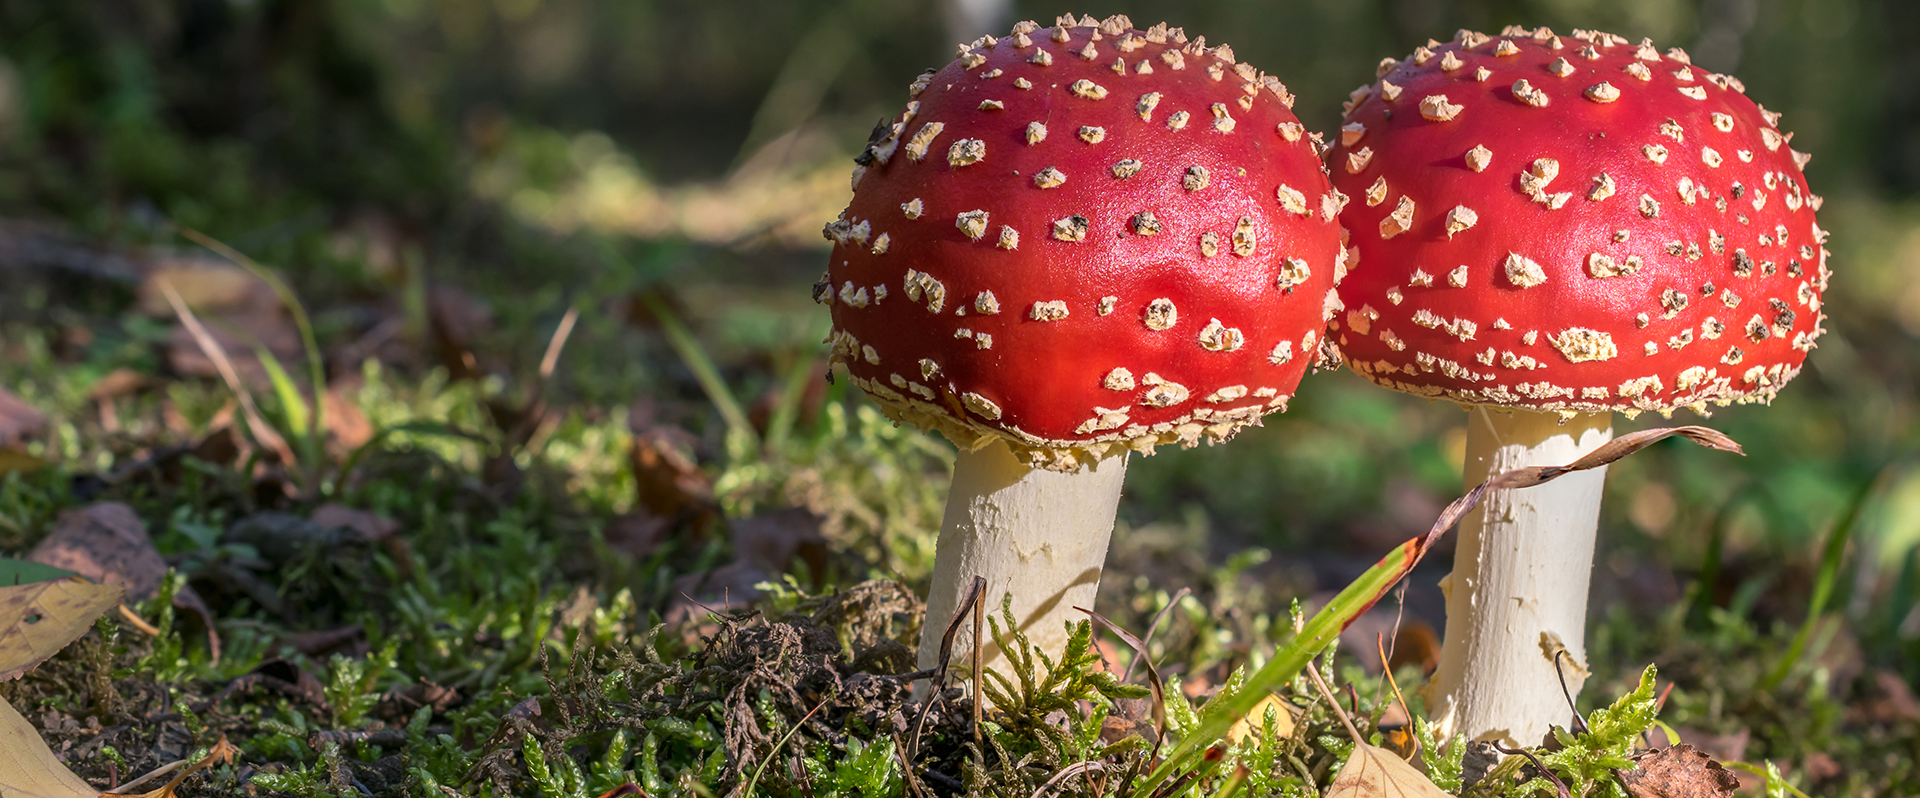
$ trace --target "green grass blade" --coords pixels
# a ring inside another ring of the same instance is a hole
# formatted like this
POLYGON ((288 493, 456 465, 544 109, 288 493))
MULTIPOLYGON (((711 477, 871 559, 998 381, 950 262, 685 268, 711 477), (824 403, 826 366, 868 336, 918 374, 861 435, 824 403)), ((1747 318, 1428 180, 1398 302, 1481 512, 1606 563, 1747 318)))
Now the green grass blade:
POLYGON ((783 449, 794 427, 802 404, 805 398, 807 386, 813 375, 813 367, 817 360, 812 357, 802 356, 796 358, 783 383, 780 399, 769 418, 766 442, 767 452, 778 452, 783 449))
POLYGON ((723 419, 732 435, 752 444, 750 449, 759 449, 759 437, 736 398, 722 377, 716 364, 664 300, 657 294, 649 292, 640 294, 641 301, 655 317, 670 344, 694 376, 723 419))
POLYGON ((1265 665, 1248 678, 1244 689, 1207 705, 1196 728, 1170 750, 1165 760, 1147 777, 1145 795, 1172 774, 1188 766, 1267 694, 1289 683, 1312 658, 1331 644, 1351 621, 1369 609, 1409 572, 1423 553, 1430 538, 1425 535, 1402 544, 1341 591, 1326 606, 1312 616, 1297 635, 1281 645, 1265 665))
POLYGON ((267 375, 282 409, 282 413, 290 429, 283 431, 283 435, 288 438, 303 457, 309 455, 311 410, 309 404, 276 357, 265 346, 255 345, 254 350, 267 375))
POLYGON ((1762 692, 1772 692, 1782 684, 1799 661, 1836 585, 1846 549, 1864 507, 1891 469, 1882 466, 1860 484, 1829 536, 1822 553, 1820 564, 1806 617, 1789 646, 1761 684, 1762 692))

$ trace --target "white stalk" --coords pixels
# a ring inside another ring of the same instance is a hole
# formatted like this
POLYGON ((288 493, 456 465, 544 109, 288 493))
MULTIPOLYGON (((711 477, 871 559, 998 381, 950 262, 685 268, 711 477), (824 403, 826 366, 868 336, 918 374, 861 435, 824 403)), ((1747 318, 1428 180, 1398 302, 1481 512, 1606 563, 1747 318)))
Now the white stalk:
MULTIPOLYGON (((1057 659, 1065 644, 1064 622, 1085 620, 1073 606, 1092 608, 1113 527, 1127 460, 1126 453, 1106 457, 1094 466, 1070 473, 1029 468, 1014 456, 1005 444, 997 441, 978 450, 959 452, 937 547, 926 621, 918 652, 918 667, 926 669, 937 667, 942 636, 975 575, 986 578, 986 612, 998 615, 1003 595, 1010 593, 1016 624, 1038 649, 1057 659)), ((971 673, 972 625, 966 621, 955 637, 949 668, 955 674, 971 673)), ((983 667, 992 668, 1001 660, 988 629, 983 629, 983 667)))
MULTIPOLYGON (((1472 740, 1499 740, 1508 745, 1540 745, 1551 724, 1569 728, 1573 715, 1556 674, 1556 657, 1568 691, 1577 696, 1587 675, 1583 640, 1597 523, 1606 468, 1571 473, 1541 486, 1490 493, 1459 525, 1454 571, 1440 583, 1447 598, 1447 620, 1440 665, 1428 690, 1440 733, 1472 740), (1557 657, 1561 646, 1570 657, 1557 657)), ((1463 477, 1468 489, 1503 471, 1524 466, 1565 465, 1612 439, 1611 413, 1581 414, 1562 423, 1558 414, 1518 410, 1509 412, 1476 407, 1470 413, 1463 477)))

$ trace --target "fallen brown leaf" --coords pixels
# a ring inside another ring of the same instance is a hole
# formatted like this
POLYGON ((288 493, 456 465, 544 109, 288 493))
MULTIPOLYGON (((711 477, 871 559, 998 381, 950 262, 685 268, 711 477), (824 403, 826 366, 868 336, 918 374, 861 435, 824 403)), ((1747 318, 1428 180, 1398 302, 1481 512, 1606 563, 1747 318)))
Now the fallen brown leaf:
POLYGON ((1417 798, 1449 798, 1447 794, 1411 765, 1387 749, 1356 741, 1354 750, 1326 792, 1324 798, 1393 798, 1397 796, 1411 796, 1417 798))
POLYGON ((731 539, 736 559, 754 564, 766 572, 776 574, 788 571, 796 558, 807 564, 810 578, 817 584, 823 579, 829 558, 829 546, 821 531, 821 520, 806 509, 791 507, 730 522, 731 539))
POLYGON ((1740 761, 1745 759, 1751 736, 1750 729, 1743 727, 1733 732, 1724 734, 1712 734, 1693 728, 1683 726, 1675 729, 1681 739, 1719 761, 1740 761))
POLYGON ((168 567, 153 545, 144 524, 128 505, 109 501, 62 513, 52 532, 26 556, 28 560, 66 569, 91 579, 124 587, 129 600, 138 601, 155 596, 168 567))
POLYGON ((1432 626, 1418 619, 1405 619, 1394 638, 1390 666, 1396 670, 1403 665, 1417 664, 1425 674, 1432 674, 1439 664, 1440 641, 1432 626))
MULTIPOLYGON (((297 329, 287 314, 269 309, 213 314, 202 314, 201 318, 212 340, 226 354, 238 379, 249 387, 263 388, 271 384, 255 347, 263 347, 284 367, 290 368, 302 362, 304 351, 297 329)), ((221 377, 218 365, 185 324, 173 327, 166 351, 168 366, 179 374, 196 377, 221 377)))
POLYGON ((448 286, 434 286, 428 290, 428 312, 434 347, 442 364, 455 379, 471 379, 487 373, 473 351, 476 340, 493 328, 493 316, 490 310, 471 294, 448 286))
POLYGON ((1920 700, 1916 700, 1913 690, 1901 675, 1894 671, 1877 669, 1870 675, 1860 698, 1849 707, 1847 717, 1849 722, 1889 725, 1909 721, 1920 720, 1920 700))
POLYGON ((645 510, 638 510, 615 517, 609 521, 603 532, 603 539, 610 549, 628 554, 638 559, 645 559, 667 540, 672 526, 670 519, 657 515, 645 510))
POLYGON ((0 448, 8 448, 17 446, 44 434, 48 425, 47 417, 4 387, 0 387, 0 448))
POLYGON ((0 587, 0 682, 19 677, 86 633, 97 618, 119 604, 124 591, 116 585, 98 584, 74 577, 22 585, 0 587))
MULTIPOLYGON (((154 546, 144 524, 129 506, 116 502, 105 502, 62 513, 52 532, 26 556, 28 560, 65 569, 85 577, 125 588, 126 600, 141 601, 157 595, 168 566, 154 546)), ((189 586, 183 586, 174 594, 173 605, 197 615, 207 630, 210 652, 217 661, 222 645, 213 624, 213 615, 203 599, 189 586)))
POLYGON ((347 454, 369 443, 376 433, 374 426, 357 404, 347 397, 347 387, 336 383, 330 385, 322 397, 322 401, 328 433, 337 454, 347 454))
POLYGON ((151 381, 148 375, 125 367, 114 369, 93 382, 89 387, 86 396, 89 401, 104 401, 133 393, 146 387, 151 381))
POLYGON ((683 448, 685 435, 669 428, 653 428, 636 431, 630 456, 640 506, 657 515, 671 518, 708 512, 713 502, 711 482, 683 448))
POLYGON ((368 542, 381 540, 390 536, 399 530, 400 522, 368 511, 351 508, 335 503, 328 503, 315 509, 308 517, 312 522, 322 527, 351 530, 368 542))
POLYGON ((1621 772, 1620 778, 1633 798, 1731 798, 1740 784, 1734 774, 1704 753, 1685 743, 1667 748, 1653 750, 1639 756, 1634 769, 1621 772))
POLYGON ((11 798, 92 798, 102 794, 76 775, 57 758, 31 724, 4 700, 0 700, 0 792, 11 798))

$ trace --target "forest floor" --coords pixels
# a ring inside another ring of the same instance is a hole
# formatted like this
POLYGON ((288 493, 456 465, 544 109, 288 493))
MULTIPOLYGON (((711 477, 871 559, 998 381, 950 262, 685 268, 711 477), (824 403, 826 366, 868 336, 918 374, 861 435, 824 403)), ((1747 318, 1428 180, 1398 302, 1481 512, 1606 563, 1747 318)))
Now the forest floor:
MULTIPOLYGON (((1617 603, 1595 620, 1588 647, 1594 674, 1579 702, 1587 726, 1509 758, 1432 739, 1418 690, 1437 659, 1436 616, 1390 592, 1369 559, 1290 551, 1310 576, 1271 566, 1267 549, 1209 546, 1204 516, 1122 526, 1102 587, 1100 608, 1119 634, 1082 625, 1067 651, 1027 652, 1006 680, 955 685, 929 706, 912 695, 923 586, 952 456, 944 443, 890 423, 799 353, 768 350, 748 370, 722 368, 684 321, 686 298, 651 292, 550 320, 537 340, 492 347, 493 308, 511 303, 442 285, 365 306, 306 307, 269 272, 217 248, 159 257, 101 249, 33 227, 9 226, 5 245, 64 265, 21 283, 39 296, 38 324, 0 328, 0 547, 18 591, 50 584, 46 564, 124 587, 124 607, 98 601, 51 657, 25 614, 0 652, 38 666, 0 687, 60 765, 102 790, 172 763, 209 761, 178 789, 190 794, 403 795, 1030 795, 1390 794, 1535 795, 1910 794, 1920 789, 1920 707, 1903 673, 1872 666, 1876 616, 1826 607, 1852 518, 1838 523, 1803 586, 1692 574, 1674 601, 1653 609, 1617 603), (617 406, 550 398, 575 327, 614 322, 654 339, 658 369, 683 383, 617 406)), ((1416 505, 1398 537, 1415 538, 1440 510, 1433 501, 1416 505)), ((1430 584, 1438 572, 1428 562, 1407 585, 1430 584)), ((0 757, 0 790, 21 777, 0 757)))

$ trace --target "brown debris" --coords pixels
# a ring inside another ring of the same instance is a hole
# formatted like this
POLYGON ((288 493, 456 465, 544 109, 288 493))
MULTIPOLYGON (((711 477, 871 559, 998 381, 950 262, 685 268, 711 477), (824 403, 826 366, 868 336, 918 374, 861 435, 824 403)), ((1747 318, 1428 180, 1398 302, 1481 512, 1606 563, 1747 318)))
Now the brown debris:
POLYGON ((155 596, 168 567, 153 545, 144 524, 127 505, 113 501, 62 513, 53 531, 26 556, 28 560, 65 569, 97 581, 126 587, 128 600, 139 601, 155 596))
POLYGON ((1620 778, 1633 798, 1731 798, 1740 784, 1734 774, 1704 753, 1685 743, 1668 748, 1649 751, 1638 759, 1635 768, 1621 773, 1620 778))
POLYGON ((712 487, 710 481, 686 452, 692 442, 685 432, 668 428, 656 427, 636 431, 630 458, 636 482, 637 496, 640 506, 658 516, 673 517, 684 514, 703 515, 712 510, 712 487))
POLYGON ((47 417, 3 387, 0 387, 0 448, 14 447, 45 434, 48 424, 47 417))
POLYGON ((1920 701, 1902 676, 1896 672, 1877 668, 1866 679, 1859 699, 1852 703, 1847 712, 1848 723, 1887 725, 1920 721, 1920 701))

